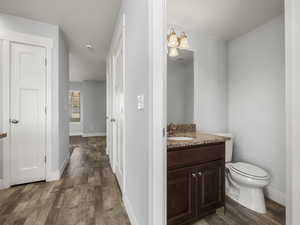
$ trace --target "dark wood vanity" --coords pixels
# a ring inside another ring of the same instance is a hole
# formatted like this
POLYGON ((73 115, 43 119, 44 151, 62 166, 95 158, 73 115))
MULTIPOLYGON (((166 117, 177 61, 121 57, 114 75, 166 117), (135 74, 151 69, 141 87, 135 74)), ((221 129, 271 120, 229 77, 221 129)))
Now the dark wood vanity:
POLYGON ((209 143, 194 142, 184 142, 188 144, 173 141, 168 143, 167 164, 168 168, 167 179, 167 211, 168 225, 183 225, 192 223, 210 214, 215 213, 217 208, 223 207, 225 203, 225 177, 224 173, 225 169, 225 143, 217 138, 216 140, 209 143))

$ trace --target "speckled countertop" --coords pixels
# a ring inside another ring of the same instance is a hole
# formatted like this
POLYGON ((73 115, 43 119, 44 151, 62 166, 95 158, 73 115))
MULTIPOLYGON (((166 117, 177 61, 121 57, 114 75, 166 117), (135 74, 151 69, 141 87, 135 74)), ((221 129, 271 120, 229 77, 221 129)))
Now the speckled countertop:
POLYGON ((0 133, 0 139, 3 138, 4 138, 8 135, 5 133, 0 133))
POLYGON ((223 137, 214 135, 198 132, 185 132, 183 133, 176 133, 170 137, 190 137, 194 139, 192 140, 184 140, 186 141, 179 140, 181 141, 175 140, 168 140, 167 143, 167 149, 170 150, 177 148, 184 147, 191 147, 200 145, 216 143, 225 142, 227 138, 223 137))

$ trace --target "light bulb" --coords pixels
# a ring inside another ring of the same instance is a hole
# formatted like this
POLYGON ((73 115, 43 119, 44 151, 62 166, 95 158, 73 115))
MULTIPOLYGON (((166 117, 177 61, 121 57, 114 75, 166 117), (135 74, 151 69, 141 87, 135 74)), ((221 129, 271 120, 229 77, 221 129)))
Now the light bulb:
POLYGON ((184 49, 188 49, 189 47, 188 39, 186 34, 184 32, 179 39, 179 48, 184 49))
POLYGON ((172 48, 178 47, 179 44, 177 35, 176 35, 175 31, 172 31, 168 36, 168 46, 172 48))
POLYGON ((175 57, 179 55, 177 48, 170 48, 169 51, 169 56, 171 57, 175 57))

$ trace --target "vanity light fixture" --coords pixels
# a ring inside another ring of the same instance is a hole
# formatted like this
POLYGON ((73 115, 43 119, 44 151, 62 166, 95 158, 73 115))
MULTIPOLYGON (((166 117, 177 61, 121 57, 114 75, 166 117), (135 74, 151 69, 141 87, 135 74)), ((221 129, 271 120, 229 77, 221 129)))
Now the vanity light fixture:
POLYGON ((178 50, 176 47, 172 48, 174 47, 170 48, 169 49, 169 56, 171 57, 175 57, 179 55, 178 50))
POLYGON ((188 49, 189 47, 188 38, 184 31, 180 37, 177 36, 177 35, 173 27, 172 27, 170 32, 168 36, 167 37, 167 44, 169 48, 169 49, 168 53, 170 57, 175 57, 179 55, 178 49, 188 49))
POLYGON ((178 47, 179 43, 177 35, 173 27, 171 30, 171 32, 168 36, 168 45, 170 48, 174 48, 178 47))
POLYGON ((189 45, 187 35, 183 32, 180 38, 179 39, 179 48, 184 49, 188 49, 189 47, 189 45))

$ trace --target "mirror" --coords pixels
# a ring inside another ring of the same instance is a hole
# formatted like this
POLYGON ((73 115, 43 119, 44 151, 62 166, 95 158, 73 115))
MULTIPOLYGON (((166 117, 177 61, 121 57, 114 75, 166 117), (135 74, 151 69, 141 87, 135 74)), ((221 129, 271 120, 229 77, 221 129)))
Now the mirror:
POLYGON ((177 124, 190 124, 194 122, 194 72, 194 52, 189 50, 179 50, 179 55, 175 57, 168 56, 167 73, 167 120, 168 124, 172 123, 177 124))

